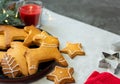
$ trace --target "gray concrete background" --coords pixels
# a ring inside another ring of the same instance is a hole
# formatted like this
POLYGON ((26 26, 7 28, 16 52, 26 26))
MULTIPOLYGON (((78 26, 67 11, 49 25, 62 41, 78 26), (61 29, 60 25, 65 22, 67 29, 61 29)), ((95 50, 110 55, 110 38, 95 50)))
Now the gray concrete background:
POLYGON ((53 11, 54 12, 70 17, 83 22, 99 27, 106 30, 117 34, 120 35, 120 0, 40 0, 42 1, 44 6, 48 9, 53 11))

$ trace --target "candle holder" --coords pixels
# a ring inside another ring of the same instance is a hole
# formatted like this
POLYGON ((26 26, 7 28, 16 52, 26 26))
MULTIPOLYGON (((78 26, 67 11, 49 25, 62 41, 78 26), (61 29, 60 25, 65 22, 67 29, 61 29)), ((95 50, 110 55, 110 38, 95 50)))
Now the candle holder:
POLYGON ((23 5, 19 7, 19 11, 20 17, 23 23, 27 26, 33 25, 37 27, 40 27, 41 25, 41 21, 42 7, 42 2, 39 0, 25 0, 27 1, 23 1, 23 5))

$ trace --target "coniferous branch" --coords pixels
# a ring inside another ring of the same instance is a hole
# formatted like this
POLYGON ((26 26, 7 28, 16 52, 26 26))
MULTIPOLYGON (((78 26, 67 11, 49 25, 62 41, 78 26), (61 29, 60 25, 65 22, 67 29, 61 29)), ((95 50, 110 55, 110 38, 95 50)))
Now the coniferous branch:
POLYGON ((19 17, 18 12, 18 7, 15 2, 12 1, 14 0, 1 0, 0 3, 0 24, 6 24, 15 26, 19 25, 23 24, 22 23, 19 17), (12 2, 13 2, 13 3, 12 4, 12 2))

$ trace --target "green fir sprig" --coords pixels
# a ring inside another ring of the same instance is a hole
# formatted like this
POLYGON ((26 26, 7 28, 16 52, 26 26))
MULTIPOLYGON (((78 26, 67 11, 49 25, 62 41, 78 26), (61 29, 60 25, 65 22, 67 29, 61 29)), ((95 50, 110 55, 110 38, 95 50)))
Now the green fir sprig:
POLYGON ((0 0, 0 24, 14 25, 13 26, 21 25, 22 23, 19 17, 18 8, 18 6, 15 0, 0 0))

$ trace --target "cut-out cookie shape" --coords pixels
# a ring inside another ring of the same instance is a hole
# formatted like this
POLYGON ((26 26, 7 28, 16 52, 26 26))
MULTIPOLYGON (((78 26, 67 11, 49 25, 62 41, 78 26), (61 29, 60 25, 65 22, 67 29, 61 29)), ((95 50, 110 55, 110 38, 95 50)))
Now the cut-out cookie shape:
POLYGON ((72 58, 73 58, 78 55, 85 55, 85 53, 82 48, 82 45, 79 43, 73 43, 67 42, 66 47, 61 50, 61 52, 66 53, 72 58))
POLYGON ((6 25, 0 25, 0 35, 4 35, 5 39, 6 48, 10 46, 10 43, 14 40, 24 40, 26 38, 27 34, 24 30, 25 29, 19 29, 15 27, 6 25))
MULTIPOLYGON (((53 43, 52 42, 55 42, 55 44, 55 45, 59 46, 59 42, 58 40, 54 41, 56 40, 53 41, 50 41, 51 39, 49 38, 46 39, 46 37, 52 37, 54 36, 49 35, 47 32, 43 31, 42 30, 41 34, 38 34, 34 36, 33 41, 38 44, 40 45, 42 41, 43 43, 43 38, 44 40, 47 39, 45 40, 49 40, 48 42, 50 43, 51 42, 52 45, 53 43), (56 44, 57 42, 58 44, 56 44)), ((55 37, 54 37, 54 38, 59 39, 55 37)))
POLYGON ((36 35, 41 33, 40 29, 37 29, 35 26, 31 25, 32 26, 28 26, 24 27, 24 29, 28 34, 26 38, 25 39, 23 44, 26 46, 30 46, 33 42, 33 37, 36 35))
POLYGON ((33 41, 37 44, 41 45, 42 42, 42 45, 46 45, 46 42, 48 42, 48 44, 51 44, 47 46, 53 46, 51 47, 55 46, 53 47, 59 47, 59 41, 57 37, 52 36, 46 32, 44 31, 42 31, 41 34, 38 34, 34 36, 33 41), (52 38, 53 41, 51 41, 52 38), (54 39, 53 40, 53 38, 54 38, 54 39))
POLYGON ((117 59, 115 58, 119 59, 119 53, 110 54, 105 52, 102 52, 105 58, 112 60, 117 59))
POLYGON ((5 50, 6 48, 5 38, 4 35, 0 35, 0 50, 5 50))
POLYGON ((2 58, 1 62, 2 70, 4 75, 9 77, 10 78, 14 78, 20 75, 20 70, 19 66, 16 61, 15 58, 9 55, 5 54, 6 55, 2 58))
POLYGON ((0 67, 1 65, 1 61, 4 56, 6 53, 6 51, 0 51, 0 67))
POLYGON ((73 83, 75 82, 74 77, 73 79, 72 75, 74 71, 73 68, 65 68, 57 66, 56 66, 54 70, 49 74, 47 75, 47 79, 48 79, 55 82, 55 84, 60 84, 73 83))
POLYGON ((99 65, 100 68, 111 68, 111 64, 109 64, 105 59, 101 59, 103 60, 100 60, 99 65))
POLYGON ((27 76, 28 74, 28 69, 26 60, 25 56, 26 50, 27 52, 28 47, 24 46, 22 42, 11 42, 11 48, 10 48, 7 50, 7 54, 15 58, 15 59, 17 63, 18 65, 19 63, 20 70, 22 74, 22 75, 27 76))
POLYGON ((47 34, 45 31, 42 31, 42 32, 34 37, 34 41, 37 42, 41 43, 40 44, 40 47, 38 48, 32 49, 28 49, 26 53, 26 58, 28 66, 28 70, 30 75, 35 74, 37 72, 39 63, 46 62, 51 60, 55 60, 56 62, 62 66, 68 66, 67 62, 66 61, 62 55, 61 54, 59 50, 58 51, 59 42, 58 38, 52 36, 47 34))

